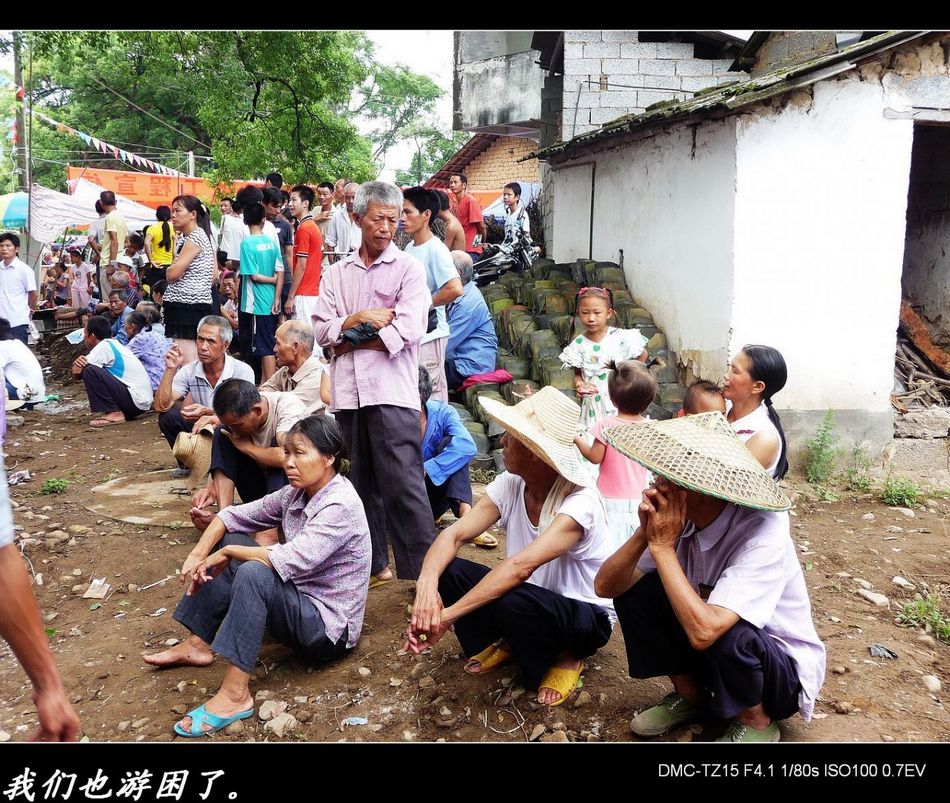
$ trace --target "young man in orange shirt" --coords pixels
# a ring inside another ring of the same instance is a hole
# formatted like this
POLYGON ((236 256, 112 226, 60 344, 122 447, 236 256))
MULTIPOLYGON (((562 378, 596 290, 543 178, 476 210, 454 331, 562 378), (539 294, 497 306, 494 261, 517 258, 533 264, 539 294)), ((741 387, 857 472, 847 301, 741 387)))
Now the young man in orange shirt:
POLYGON ((321 264, 323 257, 323 238, 311 212, 315 196, 313 189, 306 185, 301 184, 294 187, 291 192, 290 199, 291 212, 298 222, 294 238, 294 260, 292 285, 284 307, 286 315, 311 324, 311 316, 315 307, 320 284, 321 264))

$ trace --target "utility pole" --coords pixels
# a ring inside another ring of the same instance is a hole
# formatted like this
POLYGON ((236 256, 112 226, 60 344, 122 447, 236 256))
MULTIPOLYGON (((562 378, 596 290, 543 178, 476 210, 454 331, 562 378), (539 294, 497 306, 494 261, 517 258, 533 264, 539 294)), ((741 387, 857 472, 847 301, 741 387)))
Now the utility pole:
MULTIPOLYGON (((30 183, 29 170, 29 161, 26 150, 25 127, 25 92, 24 97, 18 106, 15 118, 16 146, 16 151, 18 166, 18 186, 19 190, 28 192, 30 183)), ((20 31, 13 31, 14 81, 17 86, 17 92, 24 87, 22 71, 21 49, 22 43, 22 36, 20 31)))
POLYGON ((195 157, 193 151, 189 151, 187 154, 188 158, 188 173, 190 177, 195 177, 195 157))

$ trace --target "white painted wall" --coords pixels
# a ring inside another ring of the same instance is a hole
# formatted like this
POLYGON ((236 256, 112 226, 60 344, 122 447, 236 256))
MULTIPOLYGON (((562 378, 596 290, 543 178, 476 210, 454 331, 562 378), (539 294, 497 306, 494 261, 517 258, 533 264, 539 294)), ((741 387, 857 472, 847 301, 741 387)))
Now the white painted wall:
POLYGON ((912 122, 884 118, 881 85, 851 77, 815 84, 811 109, 791 104, 781 111, 741 115, 737 127, 737 157, 734 298, 730 354, 749 341, 778 347, 788 362, 790 381, 775 403, 784 410, 861 409, 871 412, 889 412, 893 376, 912 141, 912 122))
POLYGON ((551 192, 553 196, 553 224, 555 236, 552 253, 556 262, 572 262, 579 258, 586 259, 590 257, 591 195, 593 164, 588 163, 567 167, 551 172, 551 192))
MULTIPOLYGON (((593 237, 595 259, 617 261, 622 248, 628 285, 635 297, 653 314, 658 325, 668 334, 670 346, 684 363, 692 364, 697 373, 712 379, 720 376, 726 364, 732 306, 732 254, 735 172, 734 120, 705 123, 697 128, 694 147, 693 128, 682 128, 596 155, 593 237)), ((555 218, 555 259, 560 262, 574 259, 561 246, 563 234, 555 218)), ((551 170, 559 180, 553 192, 556 209, 562 208, 565 170, 551 170)))

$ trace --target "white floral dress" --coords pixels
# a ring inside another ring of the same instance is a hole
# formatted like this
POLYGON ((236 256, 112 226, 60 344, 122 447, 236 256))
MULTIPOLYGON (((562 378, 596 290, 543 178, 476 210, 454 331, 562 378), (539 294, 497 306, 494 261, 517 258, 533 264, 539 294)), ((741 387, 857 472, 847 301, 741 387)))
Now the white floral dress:
POLYGON ((561 352, 560 358, 564 366, 582 370, 583 380, 599 388, 596 394, 583 397, 581 406, 582 410, 580 426, 587 431, 594 423, 610 415, 616 415, 617 411, 609 397, 607 382, 610 370, 605 366, 612 362, 638 359, 648 341, 637 329, 622 329, 610 327, 602 341, 595 343, 582 334, 575 337, 561 352))

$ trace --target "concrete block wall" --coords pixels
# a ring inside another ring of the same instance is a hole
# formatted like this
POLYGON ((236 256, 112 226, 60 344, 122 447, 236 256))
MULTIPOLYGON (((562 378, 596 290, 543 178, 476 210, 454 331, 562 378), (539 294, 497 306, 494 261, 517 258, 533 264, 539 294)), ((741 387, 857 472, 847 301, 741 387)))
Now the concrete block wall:
POLYGON ((660 101, 683 99, 702 89, 746 77, 744 73, 729 73, 730 59, 711 60, 695 58, 693 44, 670 42, 639 42, 638 31, 565 31, 561 139, 566 140, 596 128, 618 117, 643 111, 649 106, 660 101))
POLYGON ((466 167, 464 171, 469 181, 469 188, 473 190, 500 190, 507 182, 520 181, 536 183, 540 182, 539 164, 536 158, 526 162, 517 161, 538 148, 537 141, 529 138, 515 137, 499 137, 483 152, 474 158, 466 167))

